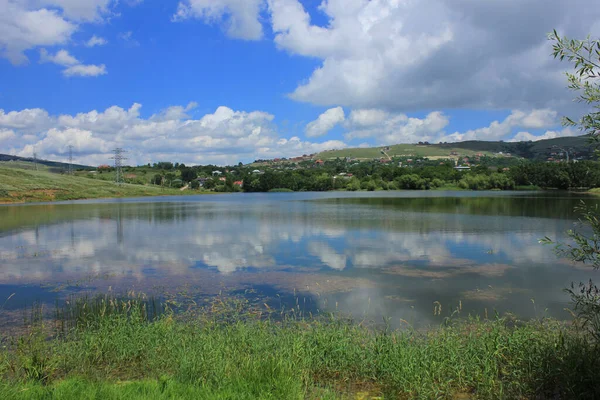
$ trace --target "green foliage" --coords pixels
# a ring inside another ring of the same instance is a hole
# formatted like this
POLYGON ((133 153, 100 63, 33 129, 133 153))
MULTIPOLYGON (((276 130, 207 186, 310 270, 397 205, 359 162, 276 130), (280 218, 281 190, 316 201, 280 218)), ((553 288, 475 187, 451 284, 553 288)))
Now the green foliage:
MULTIPOLYGON (((569 118, 563 118, 564 125, 577 126, 582 130, 590 135, 591 142, 596 148, 600 142, 600 85, 598 79, 600 75, 600 41, 588 38, 584 40, 577 40, 560 37, 555 30, 549 35, 549 39, 555 42, 553 46, 553 55, 562 61, 566 58, 570 62, 574 64, 575 73, 566 73, 570 89, 578 93, 577 101, 593 106, 593 111, 585 115, 577 122, 569 118)), ((591 265, 595 270, 600 267, 600 216, 598 205, 588 206, 583 202, 576 210, 581 214, 577 228, 569 230, 567 234, 570 242, 555 244, 555 252, 560 256, 566 257, 573 261, 591 265)), ((600 339, 600 291, 590 279, 588 285, 581 283, 577 290, 574 284, 566 291, 569 293, 581 326, 591 334, 597 345, 600 339)), ((563 171, 556 175, 557 185, 564 185, 568 182, 572 185, 572 176, 563 171)), ((592 172, 594 183, 597 183, 598 169, 592 172)), ((552 240, 547 237, 540 241, 546 244, 553 244, 552 240)), ((589 168, 586 172, 586 178, 590 171, 589 168)))
MULTIPOLYGON (((559 256, 568 258, 574 261, 590 265, 595 269, 600 268, 600 216, 598 204, 589 207, 586 203, 582 201, 579 206, 575 209, 581 216, 575 229, 568 230, 567 235, 570 240, 570 243, 558 243, 555 247, 555 251, 559 256)), ((552 240, 547 237, 540 241, 545 244, 553 244, 552 240)))
POLYGON ((180 169, 181 173, 181 179, 185 182, 190 182, 194 180, 198 177, 197 172, 193 169, 184 167, 180 169))
POLYGON ((549 36, 549 39, 553 41, 553 56, 561 61, 566 60, 574 64, 575 72, 568 72, 566 73, 570 89, 578 94, 576 100, 592 106, 594 111, 587 114, 577 121, 567 117, 562 120, 567 126, 576 126, 586 133, 591 135, 591 139, 596 147, 600 144, 600 80, 600 40, 596 39, 592 39, 588 36, 585 40, 577 40, 559 36, 555 29, 549 36))
POLYGON ((359 180, 357 178, 353 177, 349 180, 349 181, 346 186, 346 189, 349 191, 357 191, 361 189, 361 185, 359 180))
POLYGON ((163 181, 163 176, 160 174, 155 174, 153 178, 152 178, 150 183, 156 185, 161 185, 163 181))
POLYGON ((427 181, 423 179, 417 174, 410 174, 408 175, 403 175, 396 179, 397 186, 401 189, 412 190, 423 190, 428 188, 427 181))
POLYGON ((478 398, 593 398, 600 393, 597 371, 600 364, 600 349, 582 338, 571 328, 554 321, 516 321, 509 318, 483 322, 476 319, 449 321, 443 326, 423 332, 410 329, 395 331, 386 326, 365 326, 334 316, 308 318, 282 317, 265 309, 244 311, 226 302, 218 301, 205 310, 195 310, 193 319, 164 314, 152 322, 146 318, 131 318, 140 310, 138 302, 127 308, 117 306, 108 314, 96 309, 92 324, 78 323, 67 335, 45 340, 40 336, 33 341, 23 340, 8 341, 8 347, 0 351, 0 360, 4 360, 0 378, 0 393, 3 399, 38 398, 166 398, 257 399, 356 398, 359 392, 367 392, 370 397, 397 398, 456 398, 475 393, 478 398))

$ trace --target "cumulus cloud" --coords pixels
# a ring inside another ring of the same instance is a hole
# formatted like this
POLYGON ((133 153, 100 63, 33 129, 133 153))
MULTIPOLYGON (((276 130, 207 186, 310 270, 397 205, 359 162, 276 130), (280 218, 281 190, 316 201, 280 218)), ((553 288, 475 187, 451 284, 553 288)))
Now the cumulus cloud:
POLYGON ((14 111, 6 112, 2 109, 0 109, 0 128, 12 129, 17 130, 25 134, 35 133, 43 129, 47 129, 51 126, 52 121, 47 111, 39 108, 33 109, 26 109, 19 111, 14 111))
MULTIPOLYGON (((66 45, 70 42, 72 36, 82 24, 97 23, 102 22, 116 15, 114 8, 119 4, 119 0, 0 0, 0 56, 8 59, 15 65, 28 63, 28 59, 24 52, 33 49, 44 46, 66 45)), ((89 47, 106 44, 105 39, 94 36, 85 44, 89 47)), ((125 4, 134 5, 140 1, 133 0, 125 4)))
POLYGON ((63 49, 58 51, 57 53, 53 55, 49 53, 46 49, 40 49, 40 62, 44 63, 45 62, 49 62, 54 63, 58 65, 65 66, 70 66, 80 64, 80 61, 74 57, 67 51, 63 49))
POLYGON ((74 65, 64 70, 63 74, 68 77, 76 76, 85 77, 94 77, 107 74, 106 66, 104 64, 98 65, 91 65, 77 64, 79 65, 74 65))
POLYGON ((512 133, 513 129, 517 128, 534 129, 548 128, 557 125, 557 112, 547 109, 534 110, 529 113, 517 110, 512 111, 510 115, 502 122, 494 121, 487 127, 470 130, 462 133, 458 132, 452 134, 441 138, 438 140, 451 142, 469 140, 497 140, 505 138, 512 133))
POLYGON ((85 44, 86 47, 89 47, 102 46, 106 45, 108 42, 107 40, 101 37, 99 37, 95 35, 93 35, 85 44))
POLYGON ((281 49, 294 54, 321 59, 322 63, 291 95, 292 99, 323 105, 341 105, 356 108, 379 108, 393 110, 438 109, 462 107, 489 108, 541 108, 554 107, 568 100, 560 65, 550 57, 551 50, 544 34, 554 28, 573 36, 585 36, 600 17, 600 7, 590 6, 582 0, 567 3, 561 0, 532 0, 524 3, 516 0, 434 0, 407 2, 392 0, 323 0, 318 10, 328 19, 326 24, 314 24, 309 13, 298 0, 268 0, 275 43, 281 49))
POLYGON ((77 76, 86 77, 92 77, 106 74, 107 73, 105 65, 84 65, 67 51, 63 49, 58 51, 56 54, 49 54, 46 49, 40 49, 40 63, 49 62, 66 67, 63 71, 63 75, 67 77, 77 76))
POLYGON ((39 9, 28 9, 23 2, 15 2, 7 0, 0 0, 0 55, 7 58, 14 64, 25 64, 28 60, 23 51, 40 46, 64 44, 68 41, 77 28, 76 24, 67 20, 56 11, 43 8, 39 9))
POLYGON ((0 129, 0 145, 8 144, 8 142, 13 140, 16 139, 16 135, 13 130, 5 129, 0 129))
POLYGON ((118 2, 114 0, 47 0, 41 2, 47 5, 61 8, 64 16, 70 19, 78 21, 102 21, 103 17, 110 13, 110 8, 118 2))
POLYGON ((382 110, 374 109, 359 109, 351 112, 346 125, 348 132, 345 136, 347 140, 351 140, 361 138, 373 138, 379 144, 385 144, 408 143, 433 140, 432 138, 438 136, 449 123, 449 118, 441 112, 437 111, 429 113, 426 117, 422 119, 408 116, 402 113, 390 113, 382 110))
POLYGON ((262 24, 259 20, 261 7, 264 0, 184 0, 179 2, 177 10, 172 19, 174 21, 179 21, 192 18, 199 19, 209 24, 217 23, 221 25, 229 37, 248 40, 257 40, 262 38, 263 34, 262 24))
POLYGON ((67 153, 68 145, 73 145, 77 162, 95 164, 109 162, 110 149, 119 146, 129 150, 129 161, 133 164, 170 160, 174 160, 191 164, 202 164, 213 163, 223 165, 263 158, 288 157, 346 147, 344 142, 337 140, 318 142, 304 141, 297 137, 285 138, 281 137, 274 122, 274 115, 263 111, 237 111, 225 106, 218 107, 215 111, 196 119, 187 114, 196 107, 193 101, 186 106, 172 106, 145 119, 140 115, 141 105, 137 103, 126 109, 114 105, 103 111, 94 110, 73 115, 50 116, 46 111, 38 109, 6 112, 0 109, 0 129, 3 133, 3 137, 10 138, 10 149, 4 139, 0 153, 9 150, 23 156, 31 156, 34 146, 41 158, 60 159, 67 153))
POLYGON ((345 116, 344 111, 341 106, 340 107, 332 108, 326 111, 317 118, 317 120, 310 122, 306 127, 306 137, 317 137, 322 136, 326 134, 337 125, 345 120, 345 116))
POLYGON ((546 131, 543 135, 534 135, 528 132, 523 131, 517 133, 512 139, 508 140, 512 142, 525 141, 535 141, 548 139, 552 139, 560 137, 576 136, 582 133, 578 131, 570 128, 566 128, 559 131, 551 130, 546 131))

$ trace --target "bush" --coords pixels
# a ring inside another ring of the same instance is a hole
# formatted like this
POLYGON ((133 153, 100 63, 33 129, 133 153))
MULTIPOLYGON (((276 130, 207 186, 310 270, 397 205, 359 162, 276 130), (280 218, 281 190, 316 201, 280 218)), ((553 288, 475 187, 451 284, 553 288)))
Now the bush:
POLYGON ((346 186, 346 189, 350 191, 357 191, 361 189, 361 184, 359 180, 356 178, 354 177, 350 179, 350 180, 346 186))
POLYGON ((413 190, 423 190, 428 188, 427 181, 416 174, 411 174, 407 175, 403 175, 395 180, 400 189, 413 190))
POLYGON ((444 186, 445 182, 443 180, 436 178, 431 181, 430 186, 432 188, 438 188, 444 186))

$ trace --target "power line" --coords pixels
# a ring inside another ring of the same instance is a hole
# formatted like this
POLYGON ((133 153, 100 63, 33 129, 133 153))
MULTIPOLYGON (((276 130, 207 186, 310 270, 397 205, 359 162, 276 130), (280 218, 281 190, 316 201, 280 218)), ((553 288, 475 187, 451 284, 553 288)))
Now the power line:
POLYGON ((69 155, 68 173, 69 175, 73 175, 73 145, 68 145, 69 155))
POLYGON ((114 157, 109 158, 114 160, 114 165, 116 174, 115 177, 115 181, 119 186, 123 181, 122 164, 123 160, 127 159, 123 154, 128 152, 121 148, 116 148, 112 150, 112 153, 114 153, 114 157))

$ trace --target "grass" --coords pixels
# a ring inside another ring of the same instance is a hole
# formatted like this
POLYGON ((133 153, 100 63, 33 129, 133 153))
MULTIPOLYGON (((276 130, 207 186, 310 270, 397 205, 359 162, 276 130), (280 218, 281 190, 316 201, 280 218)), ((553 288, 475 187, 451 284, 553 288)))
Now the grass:
POLYGON ((593 398, 600 395, 598 373, 600 349, 572 328, 551 320, 522 322, 507 318, 484 321, 472 319, 458 321, 424 332, 410 330, 392 331, 383 324, 376 328, 333 316, 303 318, 288 314, 283 316, 262 310, 249 310, 237 303, 217 301, 210 307, 179 318, 168 312, 149 319, 143 301, 129 299, 105 303, 105 307, 91 306, 96 317, 77 319, 85 313, 86 301, 78 303, 68 314, 74 326, 49 340, 40 328, 20 338, 5 341, 6 347, 0 351, 0 393, 3 399, 71 398, 108 399, 142 398, 237 399, 452 398, 593 398))
POLYGON ((180 195, 192 192, 184 192, 174 189, 164 189, 160 187, 128 184, 117 185, 113 182, 109 182, 77 176, 62 175, 48 172, 8 168, 0 166, 0 203, 15 203, 103 198, 173 195, 180 195))

